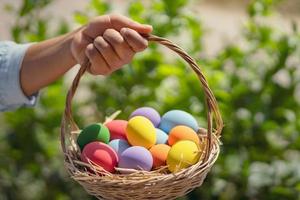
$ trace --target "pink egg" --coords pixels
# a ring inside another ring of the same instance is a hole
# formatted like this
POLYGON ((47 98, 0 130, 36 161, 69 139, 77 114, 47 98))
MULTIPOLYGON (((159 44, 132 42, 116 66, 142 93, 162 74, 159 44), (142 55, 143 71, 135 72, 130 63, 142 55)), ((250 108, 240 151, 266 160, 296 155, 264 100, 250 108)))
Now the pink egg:
POLYGON ((115 139, 120 139, 127 140, 126 133, 127 121, 123 120, 113 120, 109 122, 104 125, 109 129, 110 135, 110 141, 114 140, 115 139))
POLYGON ((81 154, 81 160, 84 162, 89 163, 89 159, 92 164, 100 166, 104 169, 109 172, 114 172, 116 167, 118 163, 118 157, 116 152, 109 146, 108 145, 101 142, 95 141, 97 142, 92 142, 87 144, 84 148, 81 154))

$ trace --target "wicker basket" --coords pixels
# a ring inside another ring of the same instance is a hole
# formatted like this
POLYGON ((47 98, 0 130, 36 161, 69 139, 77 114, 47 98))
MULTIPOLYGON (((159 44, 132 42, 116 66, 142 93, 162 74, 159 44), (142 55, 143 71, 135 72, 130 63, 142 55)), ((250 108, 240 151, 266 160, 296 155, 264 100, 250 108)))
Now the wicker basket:
POLYGON ((205 94, 205 99, 207 107, 207 129, 199 128, 198 133, 199 137, 205 146, 202 158, 194 165, 188 168, 182 170, 176 173, 169 173, 165 167, 161 169, 149 172, 139 171, 129 174, 113 174, 104 171, 101 167, 81 162, 80 157, 80 150, 76 143, 76 139, 78 135, 79 129, 72 116, 71 103, 79 83, 81 77, 90 65, 89 61, 86 59, 75 78, 67 95, 65 111, 62 119, 61 130, 61 143, 64 154, 64 159, 65 167, 72 178, 82 185, 89 194, 93 195, 99 199, 110 199, 127 200, 136 199, 140 200, 145 199, 174 199, 178 197, 183 196, 202 184, 207 175, 217 158, 220 150, 219 147, 220 143, 219 140, 223 125, 222 119, 214 95, 209 87, 205 78, 196 62, 182 49, 168 40, 152 35, 144 36, 150 41, 156 42, 165 46, 179 54, 189 65, 197 75, 205 94))

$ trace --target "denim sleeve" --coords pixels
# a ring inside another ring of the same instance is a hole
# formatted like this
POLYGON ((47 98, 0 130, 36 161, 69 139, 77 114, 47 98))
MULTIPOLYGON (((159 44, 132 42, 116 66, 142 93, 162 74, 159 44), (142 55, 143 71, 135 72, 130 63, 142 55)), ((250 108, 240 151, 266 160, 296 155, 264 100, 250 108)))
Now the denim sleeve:
POLYGON ((25 96, 21 88, 20 83, 20 68, 26 51, 31 44, 17 44, 13 42, 9 41, 1 41, 0 44, 0 111, 6 111, 15 109, 22 106, 33 106, 35 103, 37 98, 37 94, 29 97, 25 96))

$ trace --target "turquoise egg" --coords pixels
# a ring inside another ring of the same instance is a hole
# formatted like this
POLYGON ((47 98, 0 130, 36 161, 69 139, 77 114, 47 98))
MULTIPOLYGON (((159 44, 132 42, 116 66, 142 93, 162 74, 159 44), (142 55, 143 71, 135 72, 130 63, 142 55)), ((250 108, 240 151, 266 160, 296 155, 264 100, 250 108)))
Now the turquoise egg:
POLYGON ((168 134, 163 131, 160 129, 156 128, 156 144, 166 144, 168 140, 168 134))
POLYGON ((180 110, 173 110, 169 111, 162 116, 160 126, 159 124, 159 129, 163 130, 164 132, 169 133, 172 128, 176 126, 181 125, 187 126, 191 128, 196 132, 197 132, 198 128, 198 124, 195 118, 190 114, 184 111, 180 110))

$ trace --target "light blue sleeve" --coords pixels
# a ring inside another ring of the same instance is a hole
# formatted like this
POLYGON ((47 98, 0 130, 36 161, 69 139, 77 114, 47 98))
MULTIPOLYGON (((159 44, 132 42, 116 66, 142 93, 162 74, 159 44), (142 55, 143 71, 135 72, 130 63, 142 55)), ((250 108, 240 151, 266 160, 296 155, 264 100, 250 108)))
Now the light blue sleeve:
POLYGON ((26 51, 31 44, 17 44, 13 42, 9 41, 1 41, 0 44, 0 112, 5 111, 12 110, 22 106, 34 106, 37 98, 37 94, 29 97, 25 96, 21 88, 20 83, 20 68, 26 51))

